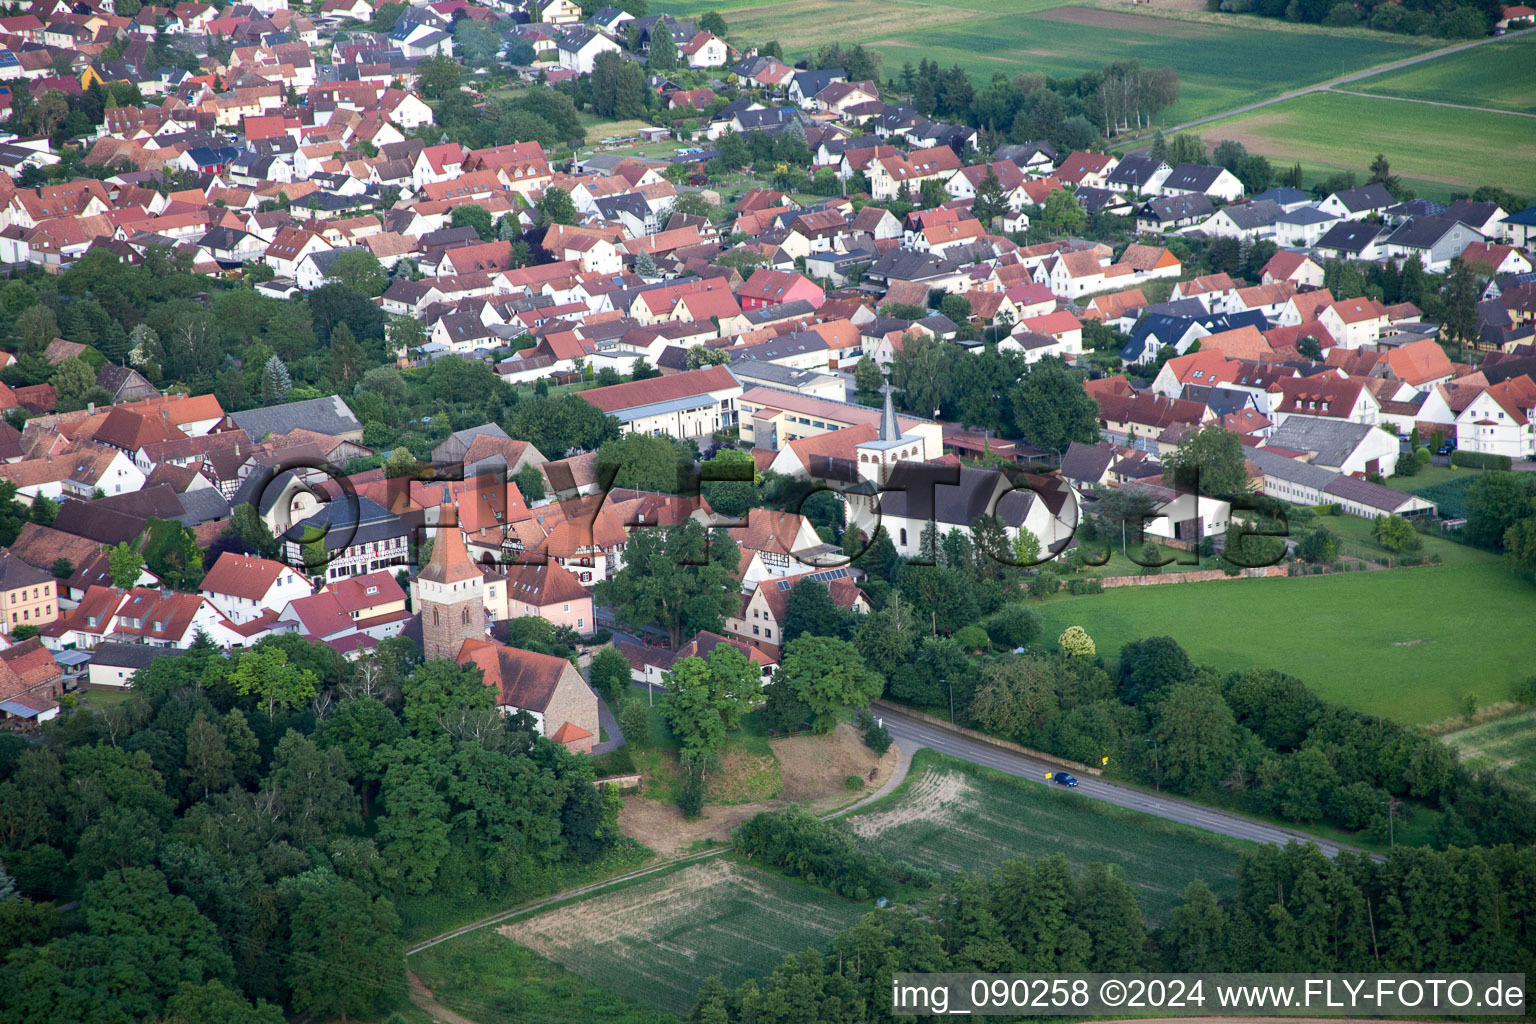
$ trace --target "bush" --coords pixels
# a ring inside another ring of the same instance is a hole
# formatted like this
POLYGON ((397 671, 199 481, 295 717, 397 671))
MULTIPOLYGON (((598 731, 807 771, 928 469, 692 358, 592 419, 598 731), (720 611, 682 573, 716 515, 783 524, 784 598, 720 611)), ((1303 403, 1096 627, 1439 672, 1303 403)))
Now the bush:
POLYGON ((1073 580, 1068 582, 1068 589, 1071 594, 1076 595, 1104 593, 1103 583, 1097 579, 1086 579, 1084 580, 1073 580))
POLYGON ((863 738, 866 745, 882 757, 889 749, 892 742, 888 729, 865 709, 859 712, 858 723, 863 728, 863 738))
POLYGON ((1515 703, 1524 706, 1536 705, 1536 675, 1532 675, 1516 685, 1512 696, 1515 703))
POLYGON ((1029 585, 1029 591, 1032 597, 1043 598, 1059 591, 1062 585, 1061 579, 1053 572, 1042 569, 1031 581, 1029 585))
POLYGON ((989 646, 989 634, 979 625, 969 625, 955 632, 953 638, 965 651, 970 652, 982 651, 989 646))
POLYGON ((1426 447, 1420 446, 1415 449, 1413 453, 1416 460, 1422 465, 1426 465, 1430 463, 1431 459, 1431 451, 1426 447))
POLYGON ((1509 456, 1459 450, 1452 452, 1451 461, 1452 466, 1511 471, 1512 461, 1509 456))
POLYGON ((851 899, 866 899, 896 877, 885 859, 860 850, 851 834, 795 806, 786 811, 759 813, 732 831, 731 838, 736 850, 750 861, 759 860, 851 899))
POLYGON ((861 776, 854 774, 850 774, 845 777, 845 788, 849 790, 857 790, 862 788, 864 784, 864 780, 861 776))
POLYGON ((1419 474, 1423 464, 1412 453, 1403 453, 1398 456, 1395 465, 1395 473, 1400 476, 1410 477, 1419 474))
MULTIPOLYGON (((1041 628, 1039 616, 1023 604, 1007 604, 985 623, 986 632, 993 642, 999 646, 1010 650, 1029 645, 1040 636, 1041 628)), ((1081 581, 1072 581, 1074 586, 1081 581)))
POLYGON ((645 702, 636 696, 622 701, 618 717, 620 728, 629 744, 642 746, 649 741, 649 710, 645 702))

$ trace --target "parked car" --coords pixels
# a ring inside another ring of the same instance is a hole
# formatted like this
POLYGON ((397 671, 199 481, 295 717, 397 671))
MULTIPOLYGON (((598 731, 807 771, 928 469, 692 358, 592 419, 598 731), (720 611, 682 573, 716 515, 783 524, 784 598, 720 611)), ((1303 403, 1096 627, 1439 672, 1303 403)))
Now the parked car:
POLYGON ((1073 775, 1063 772, 1056 772, 1051 775, 1052 781, 1059 785, 1074 787, 1078 786, 1078 781, 1073 775))
POLYGON ((1455 450, 1455 446, 1448 444, 1443 444, 1436 452, 1437 455, 1444 456, 1450 456, 1455 450))

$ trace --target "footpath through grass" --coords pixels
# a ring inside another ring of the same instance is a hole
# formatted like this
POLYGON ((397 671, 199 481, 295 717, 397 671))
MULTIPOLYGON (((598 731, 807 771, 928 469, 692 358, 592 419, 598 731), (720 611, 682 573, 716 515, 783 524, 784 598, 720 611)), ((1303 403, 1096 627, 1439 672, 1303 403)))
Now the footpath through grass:
MULTIPOLYGON (((1510 699, 1514 683, 1530 675, 1536 663, 1536 635, 1522 625, 1536 621, 1536 585, 1506 569, 1496 556, 1433 539, 1446 565, 1289 578, 1243 579, 1116 589, 1098 595, 1060 596, 1033 605, 1042 619, 1045 637, 1054 637, 1070 625, 1081 625, 1096 641, 1099 653, 1113 662, 1123 644, 1150 636, 1172 635, 1196 661, 1230 670, 1253 666, 1281 670, 1297 677, 1325 699, 1413 726, 1459 715, 1463 696, 1471 694, 1483 705, 1510 699)), ((1354 529, 1345 517, 1318 520, 1332 528, 1354 529)))
POLYGON ((1349 84, 1349 89, 1381 95, 1536 113, 1536 37, 1524 36, 1481 46, 1417 65, 1381 74, 1349 84))
POLYGON ((1248 844, 998 772, 926 749, 916 752, 908 778, 898 790, 872 808, 847 819, 848 829, 881 855, 946 872, 989 872, 1012 856, 1044 857, 1061 852, 1076 869, 1095 862, 1118 864, 1140 895, 1143 914, 1154 923, 1165 922, 1188 882, 1200 877, 1220 896, 1231 895, 1239 856, 1248 844))
MULTIPOLYGON (((1423 52, 1428 44, 1385 33, 1341 31, 1254 18, 1171 19, 1122 10, 1066 5, 1056 0, 944 0, 940 3, 879 0, 794 0, 727 11, 733 42, 779 41, 791 61, 832 40, 869 45, 883 56, 882 76, 896 76, 906 61, 935 60, 945 68, 958 64, 972 74, 979 89, 998 71, 1010 76, 1026 70, 1066 78, 1097 70, 1114 61, 1136 59, 1145 67, 1170 66, 1180 74, 1180 101, 1162 119, 1170 124, 1213 114, 1290 90, 1423 52)), ((697 12, 696 4, 665 3, 668 11, 697 12)))

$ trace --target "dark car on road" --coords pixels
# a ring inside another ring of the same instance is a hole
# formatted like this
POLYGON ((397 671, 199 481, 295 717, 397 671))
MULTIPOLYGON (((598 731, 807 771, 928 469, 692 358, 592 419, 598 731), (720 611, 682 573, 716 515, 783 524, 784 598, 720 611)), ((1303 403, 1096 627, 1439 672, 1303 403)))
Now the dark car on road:
POLYGON ((1052 781, 1059 785, 1074 787, 1078 786, 1078 781, 1073 775, 1063 772, 1056 772, 1051 775, 1052 781))
POLYGON ((1436 454, 1440 456, 1450 456, 1455 450, 1454 446, 1446 444, 1437 449, 1436 454))

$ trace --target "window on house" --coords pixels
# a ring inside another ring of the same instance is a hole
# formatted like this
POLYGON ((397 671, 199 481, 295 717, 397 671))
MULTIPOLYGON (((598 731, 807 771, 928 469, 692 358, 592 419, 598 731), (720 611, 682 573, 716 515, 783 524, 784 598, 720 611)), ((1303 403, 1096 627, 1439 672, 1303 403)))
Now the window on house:
POLYGON ((900 543, 904 546, 906 546, 908 542, 907 531, 904 527, 900 531, 900 543))

